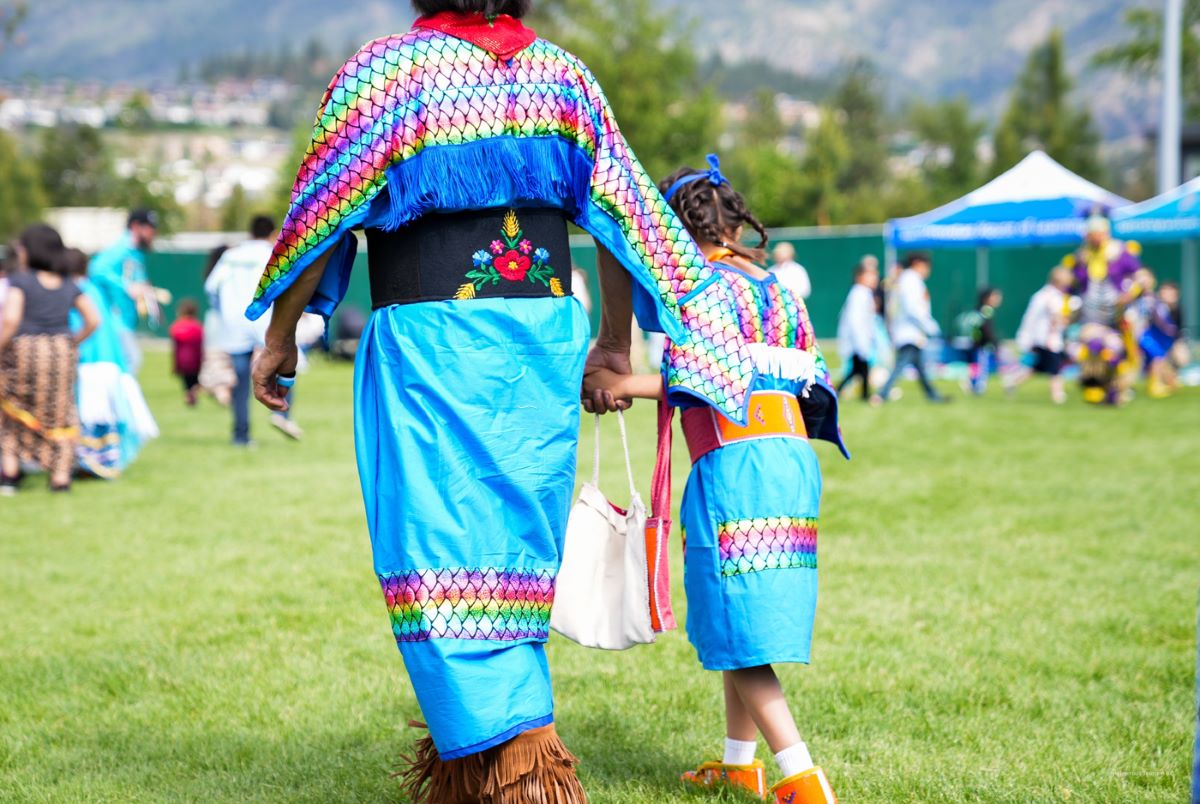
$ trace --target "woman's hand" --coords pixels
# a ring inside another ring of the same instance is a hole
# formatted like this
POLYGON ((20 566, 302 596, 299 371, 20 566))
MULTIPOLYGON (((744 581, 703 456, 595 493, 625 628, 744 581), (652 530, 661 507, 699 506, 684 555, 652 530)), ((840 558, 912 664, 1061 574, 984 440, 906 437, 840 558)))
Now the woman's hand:
POLYGON ((270 410, 277 412, 285 412, 289 407, 286 398, 290 389, 279 386, 277 380, 278 375, 295 376, 298 360, 298 351, 294 338, 279 342, 269 342, 255 360, 252 369, 252 381, 255 398, 270 410))
POLYGON ((581 399, 586 412, 603 414, 626 410, 631 406, 631 401, 618 399, 612 391, 591 381, 602 371, 611 372, 617 375, 632 375, 632 368, 628 348, 610 347, 597 343, 589 353, 585 366, 585 383, 581 393, 581 399))

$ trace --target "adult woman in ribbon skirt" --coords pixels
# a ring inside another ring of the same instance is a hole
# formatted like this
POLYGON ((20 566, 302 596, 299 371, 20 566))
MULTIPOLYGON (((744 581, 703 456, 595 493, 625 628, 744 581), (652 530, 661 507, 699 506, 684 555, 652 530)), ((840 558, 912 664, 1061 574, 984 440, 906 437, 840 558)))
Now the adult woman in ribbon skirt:
MULTIPOLYGON (((366 229, 374 312, 360 344, 355 379, 356 447, 375 565, 397 641, 430 731, 405 779, 416 801, 582 801, 573 759, 554 732, 552 695, 544 645, 575 474, 579 397, 585 361, 627 372, 631 308, 644 326, 690 344, 681 303, 713 270, 626 145, 596 80, 582 63, 520 23, 530 0, 417 0, 420 18, 412 31, 370 42, 338 72, 326 93, 278 243, 248 315, 256 317, 275 304, 265 350, 254 371, 256 396, 270 408, 283 411, 296 364, 294 327, 304 308, 328 317, 344 294, 357 243, 351 229, 366 229), (599 243, 605 326, 589 359, 587 316, 572 294, 567 222, 591 233, 599 243)), ((727 339, 694 341, 701 368, 678 385, 743 422, 752 371, 737 333, 727 339)), ((613 399, 599 393, 594 403, 613 409, 613 399)))
MULTIPOLYGON (((68 249, 64 256, 66 268, 84 296, 90 299, 99 312, 99 323, 94 333, 80 345, 77 394, 80 424, 80 436, 77 451, 78 464, 82 470, 104 479, 116 479, 131 465, 147 441, 158 437, 159 430, 128 360, 119 317, 109 306, 99 288, 88 276, 89 264, 86 255, 76 249, 68 249)), ((81 325, 73 314, 72 328, 77 330, 81 325)))
POLYGON ((69 491, 78 434, 75 391, 78 346, 98 325, 98 312, 65 272, 65 249, 59 233, 45 224, 36 224, 23 231, 19 238, 29 270, 11 276, 0 335, 0 493, 11 494, 16 491, 23 463, 39 464, 48 472, 52 491, 69 491), (71 310, 77 310, 84 322, 73 336, 69 321, 71 310))
POLYGON ((675 387, 678 376, 693 371, 694 361, 687 344, 668 343, 661 376, 620 377, 600 368, 587 374, 585 390, 603 389, 616 396, 658 398, 683 409, 683 428, 693 463, 680 512, 685 534, 685 584, 688 600, 687 633, 705 669, 724 673, 727 741, 722 761, 705 762, 682 778, 700 786, 730 785, 780 804, 837 804, 824 772, 815 766, 791 714, 772 665, 779 662, 809 662, 817 595, 817 526, 822 483, 819 465, 809 437, 833 442, 846 454, 837 423, 837 401, 802 298, 757 264, 764 261, 768 234, 709 156, 709 170, 681 169, 661 183, 666 196, 719 272, 696 293, 702 303, 696 309, 714 338, 730 330, 743 333, 757 370, 747 424, 738 426, 675 387), (754 757, 760 730, 775 756, 783 779, 768 790, 763 764, 754 757), (755 250, 740 244, 744 227, 758 230, 763 242, 755 250), (720 300, 734 300, 733 315, 721 315, 720 300))

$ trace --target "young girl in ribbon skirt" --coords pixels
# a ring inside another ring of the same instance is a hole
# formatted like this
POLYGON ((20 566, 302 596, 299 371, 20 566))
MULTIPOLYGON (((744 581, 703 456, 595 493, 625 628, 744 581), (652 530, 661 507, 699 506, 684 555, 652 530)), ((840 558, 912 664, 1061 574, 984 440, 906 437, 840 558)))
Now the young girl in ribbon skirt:
POLYGON ((722 366, 697 359, 692 350, 669 343, 663 362, 663 375, 622 376, 602 369, 587 372, 584 393, 605 390, 620 398, 662 398, 669 387, 666 403, 682 410, 682 425, 693 463, 680 511, 685 535, 685 584, 688 600, 687 632, 704 668, 724 674, 727 734, 724 757, 682 775, 686 781, 703 786, 732 785, 786 804, 823 804, 836 801, 825 774, 813 762, 797 728, 772 665, 781 662, 809 663, 817 590, 817 532, 822 479, 810 437, 832 441, 845 454, 837 423, 836 399, 803 302, 760 266, 768 240, 765 230, 720 171, 716 157, 709 156, 710 170, 681 169, 660 184, 666 198, 718 271, 680 304, 686 315, 708 320, 702 330, 718 340, 740 331, 748 345, 743 358, 757 369, 748 400, 748 424, 741 427, 674 387, 680 374, 721 372, 722 366), (767 790, 764 763, 755 759, 756 739, 760 731, 774 754, 783 780, 767 790), (747 248, 739 242, 747 225, 762 235, 759 248, 747 248), (736 319, 711 314, 723 306, 737 311, 736 319))

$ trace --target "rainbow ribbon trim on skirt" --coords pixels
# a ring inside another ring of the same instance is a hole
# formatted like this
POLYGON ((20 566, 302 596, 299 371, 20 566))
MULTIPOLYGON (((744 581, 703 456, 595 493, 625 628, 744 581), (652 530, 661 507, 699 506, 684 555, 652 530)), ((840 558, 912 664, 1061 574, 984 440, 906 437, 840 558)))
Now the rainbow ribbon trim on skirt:
POLYGON ((720 523, 718 527, 718 538, 721 572, 724 578, 771 569, 816 568, 817 519, 797 517, 764 517, 760 518, 734 520, 720 523))
POLYGON ((484 568, 447 568, 410 571, 379 576, 397 643, 412 643, 444 638, 455 639, 513 641, 529 639, 543 640, 548 638, 551 607, 553 603, 556 573, 549 570, 527 570, 484 568))

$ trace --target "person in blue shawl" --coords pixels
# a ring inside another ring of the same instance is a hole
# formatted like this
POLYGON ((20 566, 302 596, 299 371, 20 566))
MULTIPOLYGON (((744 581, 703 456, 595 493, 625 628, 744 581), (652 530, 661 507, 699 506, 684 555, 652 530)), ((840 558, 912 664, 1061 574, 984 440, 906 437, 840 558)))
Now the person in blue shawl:
MULTIPOLYGON (((596 79, 577 58, 539 37, 521 22, 531 0, 413 0, 420 17, 412 31, 370 42, 342 66, 325 94, 284 224, 248 315, 256 319, 274 306, 265 346, 253 372, 256 397, 274 411, 285 411, 297 364, 295 327, 305 309, 329 317, 346 291, 360 230, 365 231, 374 311, 357 354, 354 397, 356 452, 375 564, 391 626, 429 730, 403 778, 416 802, 580 802, 586 799, 574 772, 575 761, 557 734, 545 644, 575 477, 581 385, 586 363, 628 374, 632 310, 644 329, 665 331, 692 356, 672 379, 674 389, 743 423, 757 369, 741 331, 705 327, 705 316, 733 317, 733 301, 703 293, 717 275, 625 142, 596 79), (604 311, 597 345, 588 357, 589 319, 573 292, 568 222, 578 225, 598 241, 604 311)), ((588 404, 610 411, 619 403, 601 391, 588 404)))
MULTIPOLYGON (((77 396, 80 424, 80 436, 76 451, 78 466, 90 474, 108 480, 116 479, 133 463, 145 443, 160 434, 136 378, 132 374, 121 334, 123 330, 120 321, 107 304, 108 299, 88 276, 89 264, 86 255, 75 249, 68 249, 64 259, 80 291, 90 299, 99 312, 99 324, 91 336, 80 345, 77 396)), ((83 321, 72 315, 72 330, 80 328, 83 321)))

